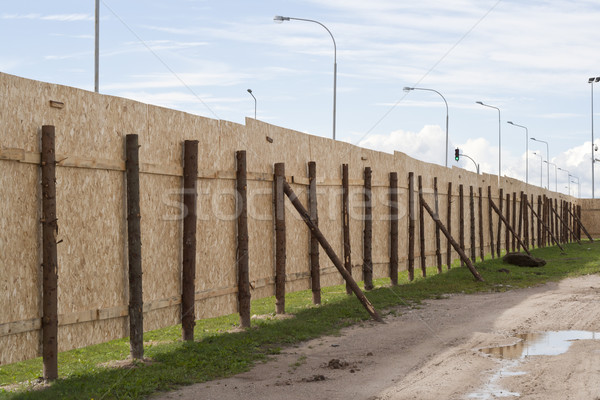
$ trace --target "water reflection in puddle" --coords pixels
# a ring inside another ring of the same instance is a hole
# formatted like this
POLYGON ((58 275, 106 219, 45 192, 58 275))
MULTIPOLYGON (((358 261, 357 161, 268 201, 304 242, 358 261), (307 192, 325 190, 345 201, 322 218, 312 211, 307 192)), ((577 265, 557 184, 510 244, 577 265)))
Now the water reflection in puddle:
POLYGON ((566 353, 574 340, 596 340, 600 339, 600 332, 578 331, 553 331, 547 332, 515 335, 520 339, 515 345, 502 346, 480 349, 480 351, 502 360, 502 367, 492 375, 484 388, 468 395, 469 399, 491 399, 507 397, 520 397, 519 393, 505 390, 499 385, 498 381, 504 377, 522 375, 526 373, 515 369, 528 357, 533 356, 554 356, 566 353))

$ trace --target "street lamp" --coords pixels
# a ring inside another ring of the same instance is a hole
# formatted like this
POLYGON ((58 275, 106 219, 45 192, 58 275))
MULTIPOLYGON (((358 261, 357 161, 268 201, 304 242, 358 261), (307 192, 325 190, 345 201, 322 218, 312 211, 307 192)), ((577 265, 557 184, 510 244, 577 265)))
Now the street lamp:
POLYGON ((436 93, 442 98, 445 103, 446 109, 446 147, 445 166, 448 167, 448 142, 449 138, 448 131, 448 123, 449 117, 448 104, 445 98, 441 93, 436 90, 432 89, 413 87, 404 87, 403 90, 408 93, 409 92, 413 90, 418 90, 435 92, 436 93))
POLYGON ((594 82, 600 82, 600 77, 590 77, 587 82, 591 84, 591 136, 592 142, 591 144, 592 148, 591 152, 592 156, 591 155, 592 161, 592 198, 595 199, 595 195, 594 184, 595 186, 594 177, 594 168, 595 160, 594 153, 595 149, 594 142, 594 117, 593 94, 593 86, 594 82))
POLYGON ((568 184, 569 196, 571 192, 570 191, 570 172, 567 170, 563 169, 559 167, 558 170, 560 170, 566 172, 567 172, 568 176, 568 184))
POLYGON ((506 122, 511 125, 516 126, 525 129, 526 133, 526 184, 528 184, 528 140, 529 140, 528 133, 528 128, 524 126, 516 124, 511 121, 506 122))
POLYGON ((333 140, 337 139, 336 138, 336 97, 337 75, 337 49, 335 39, 330 30, 324 25, 322 23, 315 20, 299 18, 278 16, 274 16, 273 20, 278 23, 281 23, 285 21, 296 20, 301 21, 312 22, 318 24, 324 28, 328 32, 332 39, 334 47, 334 67, 333 90, 333 140))
POLYGON ((499 108, 494 106, 488 105, 480 101, 477 101, 476 103, 486 107, 493 108, 497 110, 498 112, 498 116, 499 120, 498 124, 499 132, 499 150, 498 163, 499 167, 498 176, 498 181, 500 184, 501 170, 501 113, 499 108))
POLYGON ((544 163, 546 163, 554 166, 555 170, 555 190, 557 193, 557 165, 553 163, 549 163, 548 161, 544 160, 544 163))
POLYGON ((542 178, 542 172, 543 168, 542 167, 542 163, 543 159, 541 155, 535 152, 532 153, 540 158, 540 187, 543 187, 542 178))
POLYGON ((256 121, 256 114, 257 104, 257 100, 253 93, 251 89, 247 89, 247 91, 254 99, 254 106, 255 104, 254 111, 254 118, 256 121))
MULTIPOLYGON (((536 138, 531 138, 531 140, 539 142, 546 144, 547 150, 547 160, 549 160, 549 147, 548 142, 542 140, 534 139, 536 138)), ((547 167, 547 181, 548 191, 549 189, 549 164, 547 167)))
MULTIPOLYGON (((577 196, 579 199, 580 195, 580 185, 579 178, 575 176, 571 175, 568 175, 571 177, 577 179, 578 189, 578 196, 577 196)), ((574 181, 573 183, 575 183, 574 181)))

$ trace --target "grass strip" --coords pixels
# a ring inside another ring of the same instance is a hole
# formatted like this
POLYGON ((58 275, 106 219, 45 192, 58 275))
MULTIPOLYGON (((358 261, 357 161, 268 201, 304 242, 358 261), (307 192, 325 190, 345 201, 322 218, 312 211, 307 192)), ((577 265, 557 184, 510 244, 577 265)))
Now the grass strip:
MULTIPOLYGON (((141 399, 159 391, 167 391, 183 385, 208 381, 233 375, 250 369, 253 364, 279 352, 282 347, 324 335, 338 334, 342 328, 370 318, 355 297, 346 295, 344 285, 323 288, 322 306, 313 306, 311 290, 291 293, 286 296, 286 310, 293 318, 278 319, 273 313, 275 306, 274 297, 253 300, 251 314, 263 316, 252 320, 252 328, 235 332, 230 331, 240 323, 237 314, 197 321, 195 329, 195 342, 181 342, 181 329, 179 325, 145 333, 145 355, 152 361, 123 368, 117 367, 115 361, 126 359, 129 353, 129 343, 127 338, 65 352, 59 354, 59 379, 48 386, 36 385, 42 372, 42 362, 40 358, 0 367, 0 398, 23 399, 141 399)), ((398 287, 389 287, 389 279, 378 279, 374 281, 376 288, 366 294, 377 309, 385 313, 402 313, 402 308, 417 304, 423 300, 439 298, 446 294, 503 291, 538 285, 551 281, 600 272, 600 243, 583 242, 583 245, 567 244, 563 255, 556 246, 532 250, 533 255, 547 260, 546 266, 539 268, 524 268, 505 264, 498 259, 476 263, 476 267, 485 279, 484 283, 476 282, 467 268, 453 268, 441 274, 433 267, 427 270, 428 277, 408 282, 406 271, 400 273, 398 287)))

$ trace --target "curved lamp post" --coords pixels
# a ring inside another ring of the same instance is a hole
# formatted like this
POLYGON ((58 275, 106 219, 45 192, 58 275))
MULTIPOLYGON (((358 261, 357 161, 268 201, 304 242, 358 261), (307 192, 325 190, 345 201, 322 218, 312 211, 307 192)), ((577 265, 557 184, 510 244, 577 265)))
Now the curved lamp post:
POLYGON ((318 24, 324 28, 328 32, 332 39, 334 47, 334 68, 333 91, 333 140, 337 139, 336 138, 336 97, 337 75, 337 49, 335 39, 330 30, 324 25, 320 22, 315 20, 299 18, 278 16, 274 16, 273 20, 278 23, 281 23, 285 21, 296 20, 301 21, 312 22, 318 24))
POLYGON ((499 167, 498 176, 498 181, 500 184, 501 170, 501 113, 499 108, 497 107, 486 104, 480 101, 477 101, 476 103, 486 107, 492 108, 497 110, 498 112, 498 117, 499 139, 498 144, 499 142, 499 150, 498 163, 499 167))
MULTIPOLYGON (((549 160, 549 146, 548 142, 541 140, 533 138, 531 138, 531 140, 539 142, 546 144, 547 150, 547 160, 549 160)), ((549 165, 547 165, 547 181, 548 191, 549 189, 549 165)))
POLYGON ((593 93, 593 86, 594 82, 600 82, 600 77, 590 77, 587 82, 591 84, 591 136, 592 144, 591 142, 592 150, 591 148, 592 158, 592 198, 593 199, 595 198, 594 187, 595 184, 594 179, 594 170, 595 158, 594 154, 595 150, 594 141, 594 116, 593 93))
POLYGON ((512 125, 515 126, 525 129, 526 133, 526 184, 528 184, 528 168, 529 164, 528 159, 528 139, 529 141, 528 132, 528 128, 524 126, 517 124, 513 123, 512 121, 508 121, 507 123, 512 125))
POLYGON ((444 96, 439 92, 437 90, 425 88, 411 87, 404 87, 403 90, 408 93, 409 92, 415 90, 429 91, 437 93, 443 100, 445 104, 446 108, 446 147, 445 166, 448 167, 448 143, 449 139, 448 130, 448 121, 449 117, 448 104, 444 96))
POLYGON ((256 121, 257 100, 255 96, 254 96, 252 91, 251 89, 247 89, 247 91, 254 99, 254 118, 256 121))
POLYGON ((555 190, 557 193, 557 165, 553 163, 547 162, 549 161, 544 160, 544 163, 546 163, 554 166, 555 172, 555 190))
POLYGON ((535 152, 532 153, 540 158, 540 187, 543 187, 542 178, 542 172, 543 168, 542 167, 543 157, 539 154, 535 152))
POLYGON ((569 196, 571 192, 570 191, 570 176, 571 176, 569 171, 561 168, 560 167, 557 169, 565 172, 568 174, 568 184, 569 196))
MULTIPOLYGON (((570 176, 570 177, 575 178, 577 180, 578 190, 578 196, 577 196, 579 199, 580 195, 580 185, 579 178, 575 176, 571 175, 570 176)), ((574 181, 573 183, 575 183, 574 181)))

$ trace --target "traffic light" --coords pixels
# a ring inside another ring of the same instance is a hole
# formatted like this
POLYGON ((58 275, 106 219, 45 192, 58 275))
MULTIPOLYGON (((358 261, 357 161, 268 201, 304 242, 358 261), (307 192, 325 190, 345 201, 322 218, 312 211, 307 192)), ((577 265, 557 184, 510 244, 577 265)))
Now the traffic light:
POLYGON ((460 156, 459 152, 459 148, 456 148, 455 151, 455 160, 458 161, 459 161, 460 156))

